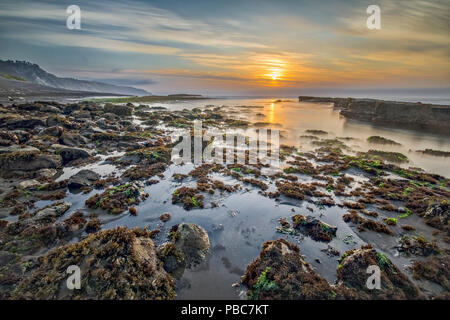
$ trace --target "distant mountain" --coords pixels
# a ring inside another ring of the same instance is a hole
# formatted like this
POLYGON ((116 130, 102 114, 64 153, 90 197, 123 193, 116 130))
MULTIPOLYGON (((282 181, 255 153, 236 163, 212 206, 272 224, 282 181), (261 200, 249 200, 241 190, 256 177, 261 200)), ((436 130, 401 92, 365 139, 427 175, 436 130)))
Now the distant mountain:
POLYGON ((13 81, 24 81, 43 86, 68 90, 89 92, 104 93, 111 93, 125 95, 135 95, 139 96, 143 95, 147 95, 150 93, 144 90, 132 87, 115 85, 93 81, 80 80, 72 78, 61 78, 47 72, 39 67, 39 65, 24 61, 0 60, 0 77, 13 81))

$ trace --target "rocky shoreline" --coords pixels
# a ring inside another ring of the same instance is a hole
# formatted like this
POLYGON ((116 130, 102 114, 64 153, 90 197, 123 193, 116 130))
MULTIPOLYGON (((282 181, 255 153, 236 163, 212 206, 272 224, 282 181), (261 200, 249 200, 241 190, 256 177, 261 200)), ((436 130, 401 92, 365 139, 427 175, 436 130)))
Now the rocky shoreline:
POLYGON ((300 96, 298 101, 320 103, 333 103, 335 108, 340 109, 340 114, 347 118, 363 121, 371 122, 376 124, 399 125, 407 128, 432 130, 450 134, 450 106, 420 103, 388 101, 373 99, 335 98, 320 97, 300 96))
MULTIPOLYGON (((250 122, 232 117, 227 106, 168 111, 164 108, 145 105, 99 103, 87 101, 67 104, 52 102, 23 103, 0 107, 0 299, 174 299, 177 293, 177 283, 186 268, 193 268, 213 255, 207 228, 190 222, 189 210, 221 209, 220 199, 252 192, 260 199, 276 203, 289 202, 296 207, 292 216, 280 218, 272 230, 282 239, 264 242, 259 256, 248 265, 240 283, 228 284, 244 291, 247 299, 449 299, 449 247, 450 239, 449 216, 450 180, 439 175, 427 173, 417 168, 403 168, 397 163, 408 161, 405 155, 384 151, 352 152, 346 143, 350 138, 330 138, 324 130, 306 129, 314 150, 303 153, 292 146, 280 145, 280 155, 284 165, 282 171, 270 176, 262 173, 266 165, 261 163, 229 164, 203 164, 183 172, 171 162, 172 136, 180 129, 192 129, 194 120, 202 120, 205 126, 230 130, 253 126, 250 122), (170 205, 183 211, 183 223, 173 223, 172 212, 142 212, 142 205, 155 200, 148 188, 168 181, 174 181, 168 193, 170 205), (337 281, 331 284, 300 255, 306 238, 313 243, 312 249, 332 266, 337 281), (158 221, 157 227, 128 228, 120 225, 104 230, 105 221, 115 217, 136 217, 141 214, 158 221), (383 287, 381 291, 366 290, 366 267, 377 264, 382 270, 383 287), (82 270, 82 289, 73 291, 66 289, 67 268, 77 264, 82 270), (351 228, 364 241, 362 245, 341 251, 333 246, 340 245, 347 249, 351 236, 342 234, 340 228, 351 228), (335 208, 336 224, 328 222, 327 208, 335 208), (386 243, 395 244, 396 255, 386 256, 386 243), (100 163, 110 165, 112 172, 96 172, 100 163), (77 195, 77 204, 68 201, 73 194, 77 195), (404 261, 411 264, 410 268, 399 268, 404 261)), ((394 143, 382 137, 371 137, 371 142, 394 143)), ((241 110, 259 110, 258 106, 241 106, 241 110)), ((223 232, 224 225, 214 227, 211 232, 223 232)))

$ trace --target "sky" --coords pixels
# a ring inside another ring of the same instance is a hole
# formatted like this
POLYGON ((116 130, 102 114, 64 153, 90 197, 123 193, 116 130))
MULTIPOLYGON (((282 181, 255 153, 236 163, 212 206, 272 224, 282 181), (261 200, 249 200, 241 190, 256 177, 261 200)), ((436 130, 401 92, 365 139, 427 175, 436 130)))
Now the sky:
POLYGON ((450 1, 400 0, 341 1, 271 0, 197 0, 130 1, 94 0, 86 1, 64 0, 42 1, 0 0, 0 59, 25 60, 39 64, 45 70, 57 75, 138 87, 155 94, 178 93, 197 93, 209 95, 295 95, 321 91, 358 90, 391 90, 395 88, 411 90, 450 88, 450 1), (69 30, 66 25, 68 5, 78 5, 81 10, 81 30, 69 30), (380 6, 381 30, 367 29, 367 7, 373 4, 380 6))

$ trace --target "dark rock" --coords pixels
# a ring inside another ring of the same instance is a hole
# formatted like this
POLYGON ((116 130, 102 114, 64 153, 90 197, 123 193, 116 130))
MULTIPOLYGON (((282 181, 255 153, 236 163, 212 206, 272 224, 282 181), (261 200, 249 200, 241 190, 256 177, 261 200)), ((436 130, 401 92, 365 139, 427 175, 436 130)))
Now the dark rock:
POLYGON ((185 261, 183 253, 176 247, 172 241, 166 242, 157 247, 157 251, 158 257, 163 263, 164 271, 165 269, 168 273, 177 278, 181 278, 184 272, 186 265, 186 261, 185 261))
POLYGON ((298 101, 315 102, 334 103, 334 107, 341 109, 340 114, 348 118, 377 123, 395 125, 399 125, 415 129, 421 129, 425 128, 445 132, 450 132, 450 106, 446 105, 438 105, 407 102, 402 102, 388 101, 372 99, 336 98, 320 97, 300 96, 298 101))
POLYGON ((444 230, 448 227, 448 223, 450 215, 450 207, 447 200, 442 201, 437 203, 433 203, 429 205, 425 213, 424 218, 427 224, 435 228, 439 229, 444 230))
POLYGON ((19 257, 17 254, 6 251, 0 251, 0 267, 8 265, 10 263, 19 257))
POLYGON ((405 126, 415 128, 423 128, 436 130, 444 132, 450 132, 450 107, 437 105, 406 102, 399 102, 368 99, 352 99, 344 109, 339 113, 348 118, 371 122, 405 126))
POLYGON ((32 136, 32 134, 26 131, 20 130, 15 130, 11 132, 13 133, 18 137, 20 145, 21 144, 26 143, 32 136))
POLYGON ((72 147, 68 147, 66 148, 62 148, 59 153, 63 159, 63 163, 66 164, 71 161, 79 159, 87 158, 91 156, 91 152, 88 150, 80 148, 72 147))
POLYGON ((59 143, 69 146, 73 147, 77 147, 81 145, 83 145, 89 142, 88 139, 78 133, 69 132, 65 132, 60 136, 59 141, 59 143))
POLYGON ((38 118, 29 117, 29 118, 28 118, 17 117, 6 120, 5 125, 9 130, 22 129, 33 129, 37 127, 41 127, 45 126, 45 122, 42 119, 38 118))
POLYGON ((164 213, 160 216, 160 220, 163 222, 165 222, 169 221, 171 217, 170 213, 166 213, 168 212, 164 213))
POLYGON ((131 116, 134 108, 128 105, 115 105, 108 103, 104 105, 104 112, 107 113, 112 113, 119 116, 131 116))
POLYGON ((13 133, 8 131, 0 131, 0 146, 9 146, 20 143, 19 142, 18 136, 13 133))
POLYGON ((336 237, 337 227, 329 225, 317 219, 312 216, 304 216, 299 214, 292 217, 293 223, 293 228, 297 229, 316 240, 328 242, 332 240, 332 237, 336 237))
POLYGON ((3 153, 0 150, 0 166, 2 174, 7 173, 11 171, 36 171, 41 169, 50 168, 59 168, 61 165, 61 157, 58 155, 54 155, 41 153, 38 149, 30 147, 18 149, 3 153))
POLYGON ((56 137, 62 136, 60 135, 63 134, 64 130, 64 128, 60 126, 54 126, 46 128, 45 129, 41 131, 41 135, 48 135, 56 137))
POLYGON ((84 186, 90 186, 94 183, 93 182, 99 179, 100 179, 100 175, 90 170, 81 170, 76 174, 70 177, 68 183, 68 187, 71 188, 80 188, 84 186))
MULTIPOLYGON (((118 121, 120 118, 119 116, 113 113, 104 113, 104 118, 109 121, 114 122, 118 121)), ((106 122, 103 126, 99 124, 99 126, 103 128, 107 128, 108 126, 108 125, 106 122)))
POLYGON ((75 111, 70 115, 76 119, 90 119, 91 117, 91 112, 87 110, 79 110, 75 111))
POLYGON ((56 218, 61 216, 62 215, 71 207, 71 203, 67 202, 59 202, 52 204, 36 211, 32 217, 31 216, 30 221, 35 222, 46 222, 51 221, 53 222, 56 218))
POLYGON ((66 126, 64 125, 68 124, 68 120, 64 117, 62 116, 58 116, 54 115, 56 116, 51 116, 47 117, 46 121, 46 125, 49 127, 56 126, 66 126))
POLYGON ((197 225, 189 223, 183 223, 179 224, 176 230, 175 241, 175 247, 182 252, 187 267, 195 266, 203 261, 210 247, 208 234, 204 229, 197 225))

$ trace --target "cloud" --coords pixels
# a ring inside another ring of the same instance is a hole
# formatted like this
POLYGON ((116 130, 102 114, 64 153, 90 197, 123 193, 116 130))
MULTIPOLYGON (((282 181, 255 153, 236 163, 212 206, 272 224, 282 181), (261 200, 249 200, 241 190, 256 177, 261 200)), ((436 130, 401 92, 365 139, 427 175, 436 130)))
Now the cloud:
MULTIPOLYGON (((377 1, 381 8, 382 30, 368 30, 365 23, 367 3, 356 1, 323 1, 319 2, 299 1, 264 1, 232 2, 227 6, 210 2, 202 7, 198 2, 173 6, 170 2, 118 1, 78 1, 82 11, 82 30, 69 30, 65 27, 66 5, 58 1, 39 1, 1 0, 0 5, 0 38, 19 44, 48 48, 54 54, 76 48, 89 59, 89 66, 78 65, 65 73, 93 79, 124 81, 132 85, 173 85, 190 87, 194 84, 209 86, 224 86, 272 88, 335 85, 370 86, 381 82, 386 85, 399 84, 450 84, 450 68, 448 63, 450 56, 449 20, 450 2, 442 0, 377 1), (96 55, 87 55, 95 51, 96 55)), ((60 64, 51 69, 63 69, 60 64)))

